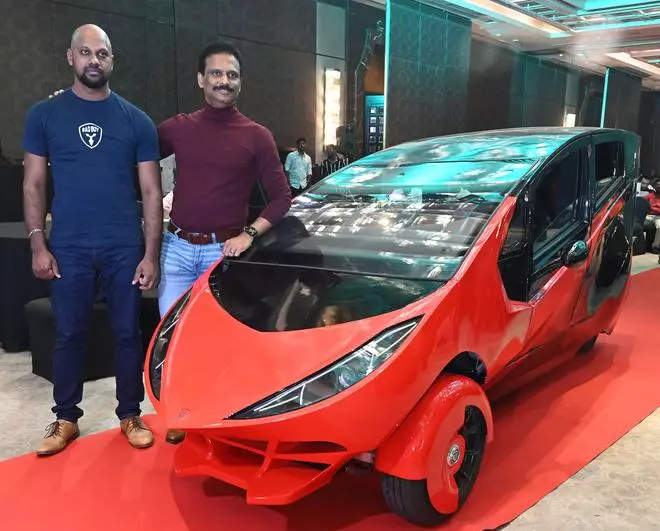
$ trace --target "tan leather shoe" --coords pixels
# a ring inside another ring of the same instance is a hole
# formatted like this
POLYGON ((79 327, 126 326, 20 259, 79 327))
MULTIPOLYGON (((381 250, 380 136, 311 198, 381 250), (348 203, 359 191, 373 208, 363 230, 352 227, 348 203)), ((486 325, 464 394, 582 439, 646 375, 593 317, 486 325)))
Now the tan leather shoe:
POLYGON ((153 445, 154 439, 152 432, 147 427, 144 423, 141 417, 136 416, 123 419, 120 423, 121 429, 131 445, 136 448, 147 448, 153 445))
POLYGON ((185 432, 181 431, 173 430, 168 430, 166 437, 166 442, 170 443, 175 445, 181 443, 185 438, 185 432))
POLYGON ((63 420, 57 420, 49 425, 46 429, 47 433, 37 451, 37 456, 48 456, 56 454, 63 450, 74 440, 80 435, 78 424, 63 420))

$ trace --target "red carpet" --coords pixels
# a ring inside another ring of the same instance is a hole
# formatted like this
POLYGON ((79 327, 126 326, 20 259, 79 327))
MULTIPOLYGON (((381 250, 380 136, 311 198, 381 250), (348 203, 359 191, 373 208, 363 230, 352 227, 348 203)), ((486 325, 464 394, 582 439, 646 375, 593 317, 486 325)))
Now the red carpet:
MULTIPOLYGON (((387 512, 374 477, 343 476, 329 487, 292 507, 274 508, 246 506, 240 492, 214 480, 176 478, 171 472, 173 448, 162 443, 162 428, 156 425, 160 443, 147 451, 130 450, 117 429, 78 440, 64 453, 44 461, 28 455, 0 463, 0 528, 10 531, 45 529, 145 531, 207 531, 234 528, 243 531, 341 531, 417 529, 387 512)), ((660 365, 657 346, 653 344, 660 287, 660 269, 636 276, 624 311, 612 338, 602 337, 592 354, 576 358, 495 408, 496 441, 489 448, 485 464, 471 498, 451 524, 442 528, 448 530, 487 530, 510 521, 565 481, 660 406, 660 387, 656 386, 660 365)))

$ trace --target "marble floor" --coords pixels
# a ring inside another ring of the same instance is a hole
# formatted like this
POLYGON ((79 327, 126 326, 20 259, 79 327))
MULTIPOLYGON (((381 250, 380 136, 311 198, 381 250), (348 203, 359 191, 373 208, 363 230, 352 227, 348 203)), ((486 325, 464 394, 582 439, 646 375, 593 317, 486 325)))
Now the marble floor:
MULTIPOLYGON (((622 530, 660 530, 660 409, 649 417, 569 480, 509 525, 507 529, 519 531, 555 531, 560 529, 617 531, 622 530)), ((33 450, 43 435, 45 426, 52 421, 51 406, 51 386, 45 380, 32 374, 29 353, 8 354, 0 351, 0 460, 27 453, 33 450)), ((108 379, 86 384, 83 405, 86 414, 80 422, 82 436, 118 426, 113 411, 115 406, 114 380, 108 379)), ((633 271, 637 273, 658 267, 658 255, 643 255, 634 258, 633 271)), ((152 413, 151 406, 147 399, 144 403, 144 413, 152 413)))

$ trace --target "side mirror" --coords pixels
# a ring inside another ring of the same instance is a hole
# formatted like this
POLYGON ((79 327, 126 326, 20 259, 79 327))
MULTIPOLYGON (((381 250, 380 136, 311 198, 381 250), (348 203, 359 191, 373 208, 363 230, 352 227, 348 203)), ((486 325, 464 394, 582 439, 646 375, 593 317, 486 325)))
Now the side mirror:
POLYGON ((575 242, 562 253, 562 264, 567 267, 572 267, 584 262, 588 258, 589 252, 589 247, 585 241, 580 240, 575 242))

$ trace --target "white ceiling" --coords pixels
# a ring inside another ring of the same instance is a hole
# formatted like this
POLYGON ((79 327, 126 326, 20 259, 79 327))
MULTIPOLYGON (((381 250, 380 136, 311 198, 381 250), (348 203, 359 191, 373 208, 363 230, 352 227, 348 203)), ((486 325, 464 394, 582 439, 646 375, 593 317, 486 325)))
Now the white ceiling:
MULTIPOLYGON (((501 43, 521 51, 543 55, 552 60, 597 73, 604 73, 607 66, 623 69, 643 78, 644 85, 647 89, 660 90, 660 0, 421 0, 426 3, 472 18, 475 34, 501 43)), ((365 3, 384 6, 386 0, 361 0, 365 3)))
POLYGON ((471 12, 476 32, 526 52, 540 54, 554 61, 565 63, 593 72, 603 73, 608 66, 622 69, 642 77, 645 88, 655 90, 660 89, 660 1, 610 0, 428 0, 428 3, 452 10, 456 7, 471 12))

